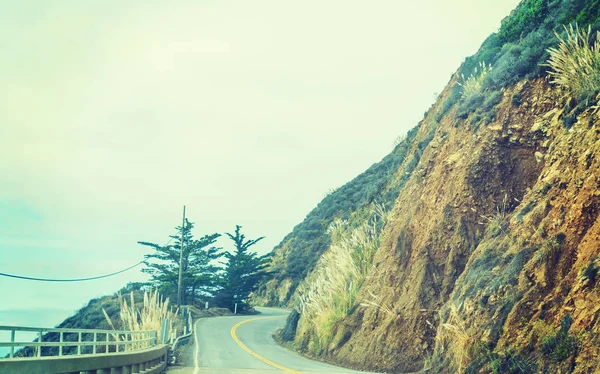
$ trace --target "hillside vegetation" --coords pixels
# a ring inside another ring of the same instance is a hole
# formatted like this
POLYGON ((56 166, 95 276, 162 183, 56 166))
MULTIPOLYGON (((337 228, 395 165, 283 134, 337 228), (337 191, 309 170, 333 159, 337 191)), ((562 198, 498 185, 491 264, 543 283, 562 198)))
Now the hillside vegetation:
POLYGON ((327 197, 274 249, 273 278, 263 283, 253 299, 264 303, 294 306, 300 314, 286 326, 284 339, 306 354, 353 367, 391 372, 474 373, 590 373, 600 366, 600 275, 600 160, 600 49, 597 32, 600 28, 600 5, 598 1, 550 0, 525 0, 503 21, 499 31, 486 39, 477 53, 466 59, 425 117, 385 159, 327 197), (371 223, 376 202, 388 212, 370 240, 361 242, 351 239, 371 223), (357 243, 376 245, 362 270, 357 243))

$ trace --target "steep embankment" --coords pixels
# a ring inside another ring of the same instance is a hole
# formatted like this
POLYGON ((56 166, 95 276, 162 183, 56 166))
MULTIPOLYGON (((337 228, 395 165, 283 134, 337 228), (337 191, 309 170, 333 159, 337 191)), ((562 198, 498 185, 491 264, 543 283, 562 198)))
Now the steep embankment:
MULTIPOLYGON (((590 373, 600 365, 599 280, 600 224, 597 217, 600 211, 600 123, 597 106, 600 87, 600 57, 590 59, 585 90, 571 86, 577 79, 570 77, 565 84, 551 84, 546 76, 549 47, 556 47, 560 41, 552 33, 573 22, 599 29, 599 1, 524 0, 503 22, 499 32, 489 37, 476 55, 468 58, 411 136, 402 144, 407 154, 388 180, 400 186, 382 231, 373 263, 356 298, 342 308, 319 311, 330 316, 328 325, 311 326, 306 318, 310 300, 320 293, 287 287, 285 277, 275 278, 262 291, 288 289, 283 297, 266 296, 272 303, 293 300, 301 313, 293 344, 305 353, 354 367, 400 372, 417 371, 424 367, 434 372, 534 373, 540 371, 590 373)), ((278 263, 290 266, 294 232, 275 250, 278 263)), ((586 35, 571 45, 594 51, 586 35)), ((349 214, 355 225, 367 218, 367 214, 349 214)), ((313 258, 300 279, 309 272, 319 262, 313 258)), ((318 251, 306 252, 317 256, 325 251, 326 243, 318 251)), ((310 275, 304 283, 321 279, 310 275)), ((575 62, 581 67, 585 56, 575 62)), ((569 69, 579 73, 583 68, 569 69)), ((304 245, 312 246, 309 238, 304 245)))
POLYGON ((407 179, 408 175, 397 178, 395 173, 400 164, 407 163, 415 167, 421 154, 410 152, 410 145, 417 132, 416 127, 407 134, 405 140, 399 143, 389 155, 350 182, 331 192, 308 214, 304 221, 296 226, 273 251, 273 259, 269 270, 274 276, 261 285, 259 290, 253 296, 254 303, 266 306, 283 306, 289 303, 298 285, 314 267, 320 257, 330 245, 330 238, 327 232, 329 226, 337 217, 360 222, 367 217, 374 201, 390 208, 407 179))

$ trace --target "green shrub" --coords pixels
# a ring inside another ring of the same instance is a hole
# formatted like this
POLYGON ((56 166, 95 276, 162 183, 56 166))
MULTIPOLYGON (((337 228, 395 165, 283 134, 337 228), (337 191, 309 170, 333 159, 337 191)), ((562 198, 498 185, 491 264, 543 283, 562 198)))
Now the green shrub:
POLYGON ((504 42, 515 41, 519 39, 525 34, 530 33, 535 27, 541 23, 548 14, 548 0, 524 0, 511 14, 511 15, 503 20, 498 35, 499 39, 504 42))
POLYGON ((558 236, 554 236, 546 241, 538 250, 536 253, 535 264, 541 264, 549 261, 553 261, 561 247, 561 240, 559 240, 558 236))
POLYGON ((593 257, 590 262, 583 271, 582 273, 582 277, 583 279, 588 281, 590 286, 591 286, 595 285, 597 278, 599 270, 598 265, 597 267, 596 261, 597 257, 593 257))
POLYGON ((586 98, 591 96, 600 90, 600 32, 596 33, 596 41, 591 44, 591 26, 584 30, 580 29, 576 23, 575 27, 572 25, 565 29, 566 36, 564 38, 556 34, 559 41, 558 47, 549 48, 550 57, 548 61, 545 65, 551 69, 548 73, 552 82, 564 88, 575 98, 586 98))
POLYGON ((521 106, 522 102, 522 97, 521 93, 518 92, 514 94, 513 95, 511 99, 511 104, 514 106, 521 106))
POLYGON ((435 118, 437 122, 440 122, 444 115, 459 101, 462 96, 461 86, 457 84, 453 86, 450 94, 446 100, 445 100, 435 118))
POLYGON ((556 334, 547 337, 543 339, 543 342, 540 347, 542 354, 553 361, 558 362, 564 361, 577 351, 579 344, 578 340, 567 333, 572 324, 573 320, 571 316, 568 314, 562 318, 559 329, 556 334))
POLYGON ((469 115, 477 110, 484 102, 486 98, 483 93, 478 92, 470 95, 466 97, 461 102, 456 112, 456 117, 462 119, 466 119, 469 115))
POLYGON ((493 66, 493 70, 484 78, 482 89, 492 88, 497 89, 506 87, 524 78, 532 78, 546 75, 546 68, 542 65, 548 60, 549 54, 547 49, 556 45, 557 39, 553 32, 562 30, 562 26, 576 21, 582 27, 591 26, 592 33, 600 28, 600 0, 523 0, 509 16, 504 19, 498 32, 489 36, 475 55, 467 58, 461 67, 460 74, 464 76, 470 76, 483 61, 493 66))
POLYGON ((327 232, 327 228, 336 218, 347 219, 355 212, 362 210, 368 210, 371 203, 376 199, 387 207, 392 206, 409 175, 402 175, 399 180, 395 181, 395 173, 403 162, 414 163, 413 169, 418 162, 420 155, 410 155, 414 140, 418 132, 419 126, 408 131, 406 139, 395 146, 394 150, 380 161, 352 180, 329 194, 309 213, 304 220, 293 229, 274 250, 276 250, 288 244, 289 251, 279 271, 271 276, 281 279, 288 277, 294 281, 293 289, 313 269, 320 256, 324 253, 330 244, 330 238, 327 232))
POLYGON ((531 374, 537 372, 537 367, 534 362, 523 357, 512 350, 508 350, 503 353, 488 352, 487 356, 493 373, 498 374, 531 374))
POLYGON ((485 99, 483 103, 481 108, 484 113, 487 113, 495 109, 496 105, 498 105, 502 99, 504 94, 500 91, 492 91, 485 96, 485 99))
POLYGON ((474 70, 466 80, 464 75, 462 75, 462 82, 457 83, 462 87, 462 95, 464 98, 468 98, 472 96, 481 92, 482 86, 485 78, 492 70, 491 65, 486 65, 485 61, 481 61, 479 65, 474 70))

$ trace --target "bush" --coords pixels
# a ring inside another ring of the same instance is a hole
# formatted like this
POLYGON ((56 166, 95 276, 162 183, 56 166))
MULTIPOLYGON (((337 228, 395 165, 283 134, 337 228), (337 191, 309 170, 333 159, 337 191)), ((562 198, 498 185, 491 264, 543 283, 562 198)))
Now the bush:
POLYGON ((494 67, 485 78, 482 87, 483 91, 488 88, 499 89, 512 84, 523 78, 532 78, 546 75, 546 68, 542 65, 548 60, 549 54, 547 49, 555 45, 557 40, 554 31, 561 31, 562 26, 576 21, 582 27, 591 27, 592 32, 600 29, 600 0, 524 0, 510 15, 503 20, 498 33, 489 36, 475 55, 467 58, 461 67, 460 74, 464 76, 471 76, 482 62, 490 64, 494 67))
POLYGON ((596 261, 597 257, 593 257, 590 262, 583 271, 582 274, 582 279, 587 280, 589 285, 591 286, 595 285, 599 271, 599 269, 597 265, 596 266, 596 261))
POLYGON ((485 99, 482 105, 482 108, 483 112, 488 113, 493 110, 495 109, 496 105, 498 105, 502 99, 504 94, 500 91, 494 91, 486 95, 485 99))
POLYGON ((514 106, 520 106, 522 103, 522 95, 519 93, 514 93, 511 99, 511 104, 514 106))
POLYGON ((486 65, 482 60, 477 68, 476 66, 473 72, 467 80, 462 74, 462 82, 457 83, 462 87, 462 97, 468 98, 476 94, 480 93, 482 88, 483 82, 488 73, 491 72, 492 68, 491 65, 486 65))
POLYGON ((534 374, 537 370, 536 364, 529 360, 528 360, 512 350, 508 350, 507 352, 503 353, 488 352, 488 359, 493 373, 498 374, 504 374, 508 373, 513 374, 534 374))
POLYGON ((306 278, 298 290, 299 307, 301 311, 298 328, 305 333, 296 335, 296 339, 304 339, 308 334, 311 352, 317 356, 327 349, 334 336, 334 328, 336 324, 352 312, 359 305, 358 294, 368 274, 373 266, 373 258, 380 244, 379 234, 387 214, 379 207, 375 207, 370 218, 357 227, 351 228, 347 222, 339 220, 334 221, 328 230, 331 236, 331 246, 321 257, 312 273, 306 278))
POLYGON ((563 87, 573 98, 588 97, 596 93, 600 88, 600 32, 597 32, 595 41, 592 45, 590 41, 591 26, 586 30, 581 30, 576 24, 574 29, 572 25, 568 28, 565 27, 566 37, 564 38, 556 34, 559 41, 558 47, 548 49, 550 57, 546 65, 552 69, 548 72, 551 82, 563 87))
POLYGON ((456 117, 462 119, 466 119, 469 115, 477 110, 484 102, 486 97, 482 93, 478 92, 465 97, 465 98, 460 104, 456 112, 456 117))
POLYGON ((556 362, 560 362, 570 357, 578 348, 578 341, 568 333, 573 321, 572 317, 568 314, 562 318, 559 329, 557 333, 548 337, 544 338, 543 342, 540 347, 540 351, 547 357, 556 362))
POLYGON ((515 41, 531 31, 544 20, 548 13, 548 0, 525 0, 512 12, 510 16, 505 18, 502 22, 498 35, 499 39, 504 42, 515 41))
POLYGON ((462 93, 460 85, 456 84, 453 88, 448 98, 444 102, 440 109, 435 118, 437 122, 440 122, 443 117, 452 107, 455 104, 459 101, 462 96, 462 93))
POLYGON ((536 253, 536 257, 534 263, 537 264, 541 264, 550 262, 551 265, 554 261, 556 256, 560 250, 561 246, 562 240, 559 239, 559 235, 553 237, 544 242, 544 244, 540 247, 536 253))

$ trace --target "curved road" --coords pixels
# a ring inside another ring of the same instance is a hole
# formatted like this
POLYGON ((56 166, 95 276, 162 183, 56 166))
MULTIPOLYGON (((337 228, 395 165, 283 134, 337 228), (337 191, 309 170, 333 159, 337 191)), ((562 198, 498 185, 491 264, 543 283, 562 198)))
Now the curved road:
POLYGON ((168 373, 177 374, 205 374, 209 373, 230 374, 283 373, 297 374, 302 373, 334 373, 338 374, 347 373, 365 373, 342 368, 311 360, 288 350, 280 346, 273 340, 272 335, 276 329, 283 327, 288 311, 272 308, 257 308, 262 314, 249 316, 234 316, 203 318, 197 321, 195 325, 194 337, 193 362, 194 367, 171 369, 168 373))

